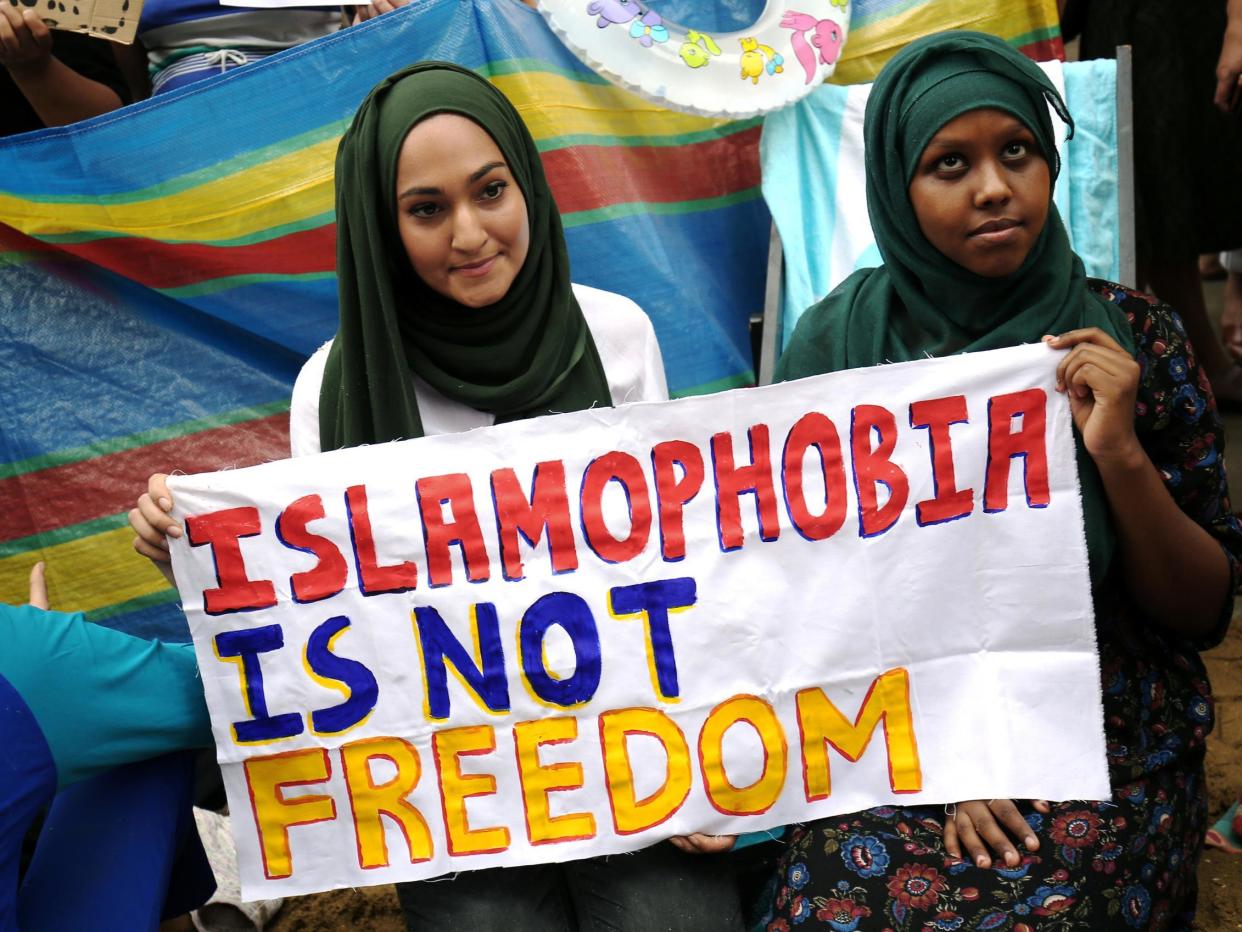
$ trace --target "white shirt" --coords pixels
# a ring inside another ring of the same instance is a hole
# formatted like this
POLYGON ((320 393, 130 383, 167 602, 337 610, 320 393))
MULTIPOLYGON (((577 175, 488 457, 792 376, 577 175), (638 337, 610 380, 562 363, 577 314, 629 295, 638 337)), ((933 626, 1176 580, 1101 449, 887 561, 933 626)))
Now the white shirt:
MULTIPOLYGON (((610 395, 614 406, 637 401, 663 401, 669 398, 661 355, 654 330, 648 318, 631 299, 611 292, 574 284, 573 289, 595 344, 609 385, 610 395)), ((290 442, 292 456, 321 453, 319 429, 319 397, 330 341, 318 349, 302 367, 294 386, 290 408, 290 442)), ((413 382, 425 435, 459 432, 494 424, 495 414, 476 410, 446 397, 415 374, 413 382)))

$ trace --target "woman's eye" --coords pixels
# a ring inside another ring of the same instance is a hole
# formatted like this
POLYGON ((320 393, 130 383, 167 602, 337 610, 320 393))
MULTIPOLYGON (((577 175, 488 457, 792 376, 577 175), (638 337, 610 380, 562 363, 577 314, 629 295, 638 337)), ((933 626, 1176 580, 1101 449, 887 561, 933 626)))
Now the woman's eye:
POLYGON ((412 205, 407 209, 408 214, 414 217, 423 218, 430 218, 436 215, 439 211, 438 205, 425 202, 412 205))
POLYGON ((955 172, 961 170, 964 166, 964 160, 959 156, 955 154, 951 154, 942 157, 938 160, 935 167, 939 170, 944 171, 955 172))
POLYGON ((1005 147, 1004 152, 1005 156, 1009 158, 1020 158, 1025 157, 1028 153, 1028 148, 1027 143, 1015 141, 1010 143, 1005 147))
POLYGON ((487 200, 494 200, 500 198, 508 183, 504 181, 494 181, 485 186, 481 193, 481 198, 487 200))

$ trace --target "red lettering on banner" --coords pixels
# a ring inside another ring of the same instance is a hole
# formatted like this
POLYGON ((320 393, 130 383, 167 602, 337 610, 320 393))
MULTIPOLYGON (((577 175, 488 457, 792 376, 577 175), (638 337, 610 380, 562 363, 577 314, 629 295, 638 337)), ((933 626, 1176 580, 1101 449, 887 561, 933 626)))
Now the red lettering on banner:
POLYGON ((818 412, 810 412, 798 420, 787 435, 782 460, 782 477, 786 507, 795 529, 807 540, 823 540, 835 534, 844 523, 847 507, 847 482, 838 431, 830 418, 818 412), (825 490, 824 509, 817 514, 811 512, 806 503, 803 487, 803 468, 806 455, 814 447, 820 460, 825 490))
POLYGON ((869 537, 883 533, 893 526, 901 514, 909 495, 909 483, 904 471, 889 459, 896 446, 897 426, 893 414, 883 407, 875 405, 857 405, 852 412, 851 435, 852 461, 855 487, 859 505, 860 536, 869 537), (889 491, 888 499, 882 507, 878 503, 876 484, 883 484, 889 491), (870 445, 873 431, 879 434, 879 441, 875 449, 870 445))
POLYGON ((1005 510, 1007 506, 1011 462, 1017 456, 1024 460, 1024 479, 1026 499, 1029 507, 1042 508, 1050 504, 1050 498, 1046 440, 1046 392, 1035 388, 992 397, 988 405, 988 460, 985 485, 984 511, 993 513, 1005 510), (1017 431, 1013 430, 1014 418, 1022 418, 1017 431))
POLYGON ((351 539, 358 576, 360 590, 365 597, 382 593, 403 592, 416 588, 417 583, 417 568, 413 562, 407 561, 385 566, 378 564, 371 524, 366 489, 363 484, 347 488, 345 495, 351 539))
POLYGON ((513 469, 503 468, 491 472, 491 485, 499 537, 503 576, 506 580, 515 581, 525 578, 518 537, 519 533, 532 547, 539 543, 546 528, 552 571, 558 574, 577 570, 578 563, 566 489, 564 462, 554 460, 538 463, 533 474, 530 500, 527 500, 513 469))
POLYGON ((583 533, 588 546, 602 559, 611 564, 628 561, 643 551, 649 538, 652 521, 652 515, 647 484, 640 462, 630 454, 613 451, 597 458, 590 463, 584 473, 580 499, 583 533), (623 540, 615 538, 605 522, 602 507, 602 496, 609 482, 617 481, 624 489, 628 507, 630 528, 623 540))
POLYGON ((331 540, 306 529, 309 523, 325 517, 321 496, 312 494, 299 498, 284 509, 276 521, 276 533, 281 542, 290 548, 313 554, 319 561, 311 570, 292 574, 290 584, 294 600, 300 603, 309 603, 334 596, 343 590, 348 576, 347 564, 341 552, 331 540))
POLYGON ((210 545, 215 567, 218 587, 203 591, 204 607, 207 614, 215 615, 266 608, 276 604, 275 590, 271 580, 253 580, 248 577, 240 547, 239 538, 257 536, 261 530, 261 521, 258 509, 254 507, 240 507, 194 516, 187 516, 186 529, 190 544, 194 546, 210 545))
POLYGON ((659 530, 663 560, 671 562, 685 558, 685 545, 683 515, 684 506, 700 491, 705 475, 703 457, 697 446, 681 439, 657 443, 652 449, 652 460, 659 513, 659 530), (677 466, 682 470, 681 479, 676 477, 677 466))
POLYGON ((490 565, 474 503, 472 485, 468 474, 459 473, 419 479, 415 485, 422 520, 430 586, 434 588, 453 584, 451 545, 460 545, 467 578, 470 582, 485 582, 490 576, 490 565), (445 522, 443 507, 449 505, 453 520, 445 522))
POLYGON ((770 459, 769 430, 766 424, 756 424, 747 431, 751 457, 750 465, 735 466, 731 434, 727 432, 715 433, 711 439, 714 478, 717 490, 718 537, 722 551, 736 550, 742 546, 744 538, 740 512, 740 495, 750 493, 755 495, 761 540, 773 541, 779 538, 779 518, 770 459))
POLYGON ((916 402, 910 404, 910 423, 912 428, 928 428, 933 480, 934 498, 916 504, 916 521, 921 526, 949 521, 968 515, 973 509, 973 489, 957 490, 951 440, 950 425, 968 422, 967 402, 963 394, 936 399, 916 402))

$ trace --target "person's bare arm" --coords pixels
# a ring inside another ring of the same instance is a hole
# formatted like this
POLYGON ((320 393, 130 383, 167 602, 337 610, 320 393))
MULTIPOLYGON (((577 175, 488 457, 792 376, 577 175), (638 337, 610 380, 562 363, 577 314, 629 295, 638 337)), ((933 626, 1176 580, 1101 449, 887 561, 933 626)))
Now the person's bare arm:
POLYGON ((1216 628, 1228 591, 1231 576, 1228 558, 1215 539, 1178 507, 1134 431, 1134 411, 1139 378, 1139 364, 1107 334, 1094 327, 1046 338, 1052 347, 1072 350, 1057 367, 1058 389, 1068 392, 1073 419, 1100 474, 1110 507, 1126 582, 1134 601, 1153 622, 1187 639, 1206 636, 1216 628))
POLYGON ((367 21, 381 15, 392 11, 408 4, 411 0, 375 0, 371 3, 354 7, 353 12, 352 25, 367 21))
POLYGON ((1227 7, 1227 23, 1216 71, 1217 80, 1214 102, 1218 108, 1225 112, 1230 112, 1235 109, 1242 98, 1242 0, 1229 0, 1227 7))
POLYGON ((114 90, 71 69, 52 55, 53 41, 51 31, 32 9, 21 10, 0 1, 0 62, 9 72, 15 83, 46 126, 65 125, 120 108, 124 103, 114 90))
POLYGON ((151 84, 148 68, 148 58, 146 49, 136 40, 131 44, 111 43, 114 57, 129 90, 133 101, 143 100, 151 96, 151 84))

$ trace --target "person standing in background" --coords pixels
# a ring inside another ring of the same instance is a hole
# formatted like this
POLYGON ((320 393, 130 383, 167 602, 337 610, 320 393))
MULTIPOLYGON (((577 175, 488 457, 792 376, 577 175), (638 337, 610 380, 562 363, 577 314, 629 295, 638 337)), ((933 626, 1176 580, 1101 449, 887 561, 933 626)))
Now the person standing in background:
POLYGON ((1232 362, 1208 318, 1198 266, 1198 255, 1242 248, 1242 124, 1237 107, 1242 66, 1242 0, 1208 0, 1174 7, 1152 0, 1064 0, 1060 3, 1068 39, 1077 23, 1081 23, 1080 58, 1113 58, 1117 45, 1133 46, 1134 158, 1138 283, 1178 309, 1221 404, 1242 405, 1242 365, 1232 362))
POLYGON ((7 2, 0 2, 0 96, 5 105, 0 108, 0 137, 72 123, 118 109, 130 102, 130 95, 108 41, 68 32, 53 33, 32 8, 19 9, 7 2))

